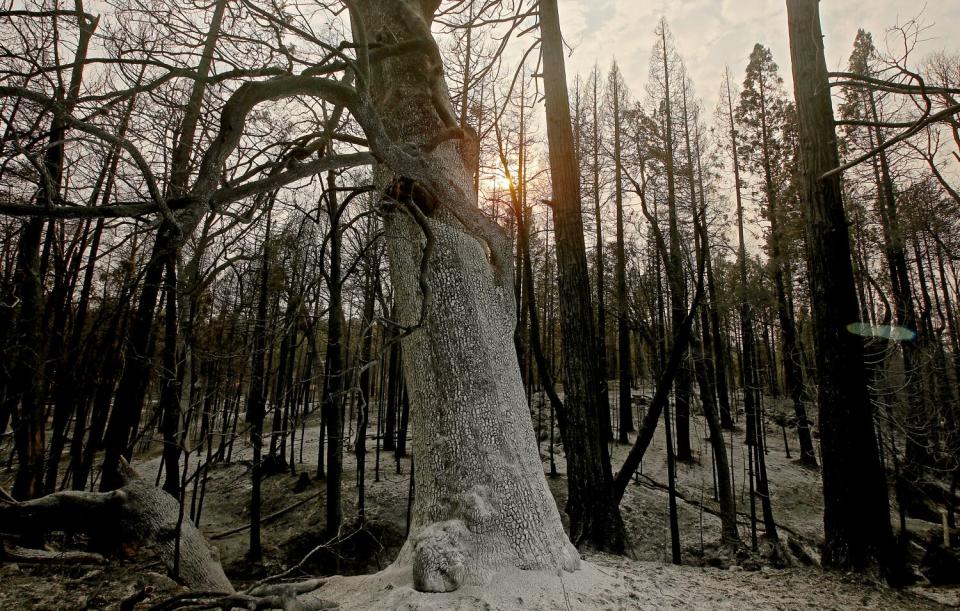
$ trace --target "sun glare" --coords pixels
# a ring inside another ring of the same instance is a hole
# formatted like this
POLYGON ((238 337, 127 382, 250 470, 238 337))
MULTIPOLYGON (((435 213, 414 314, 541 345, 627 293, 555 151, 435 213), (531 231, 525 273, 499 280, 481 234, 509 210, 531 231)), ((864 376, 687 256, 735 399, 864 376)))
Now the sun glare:
POLYGON ((488 176, 485 181, 489 187, 489 188, 497 190, 508 190, 511 185, 511 180, 502 173, 495 173, 495 174, 488 176))

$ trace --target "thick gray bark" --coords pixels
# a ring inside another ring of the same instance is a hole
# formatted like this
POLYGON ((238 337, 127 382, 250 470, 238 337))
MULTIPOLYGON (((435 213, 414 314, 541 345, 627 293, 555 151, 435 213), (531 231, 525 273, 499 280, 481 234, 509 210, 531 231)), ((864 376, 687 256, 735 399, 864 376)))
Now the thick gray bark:
MULTIPOLYGON (((440 199, 440 207, 426 218, 418 200, 393 207, 384 220, 399 321, 406 326, 422 325, 403 339, 403 367, 410 398, 417 488, 411 518, 410 535, 396 562, 412 568, 415 586, 422 591, 452 591, 464 584, 484 584, 501 568, 576 570, 580 557, 563 532, 559 513, 546 485, 525 398, 513 338, 515 315, 511 262, 505 236, 485 224, 475 206, 470 138, 461 132, 459 141, 449 139, 431 150, 426 145, 450 128, 443 119, 453 116, 436 53, 393 58, 372 67, 370 95, 392 139, 422 145, 423 157, 412 163, 426 179, 423 186, 440 199), (420 274, 425 247, 433 250, 425 275, 420 274)), ((435 3, 425 2, 419 12, 403 2, 356 1, 355 39, 365 35, 369 41, 430 38, 429 23, 435 3)), ((387 168, 379 168, 380 178, 386 183, 387 168)))

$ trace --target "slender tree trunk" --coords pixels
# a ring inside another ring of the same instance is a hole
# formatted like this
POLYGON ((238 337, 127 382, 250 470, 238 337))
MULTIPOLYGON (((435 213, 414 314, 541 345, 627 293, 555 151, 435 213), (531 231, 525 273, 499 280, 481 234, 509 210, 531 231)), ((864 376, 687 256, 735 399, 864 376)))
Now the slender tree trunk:
MULTIPOLYGON (((33 218, 25 222, 18 244, 14 283, 19 288, 20 310, 16 325, 16 351, 13 373, 1 411, 11 414, 19 403, 18 426, 14 433, 15 447, 19 462, 13 489, 14 497, 20 499, 34 498, 41 495, 44 489, 46 402, 46 384, 45 377, 46 339, 41 319, 43 282, 45 274, 39 258, 39 253, 45 221, 41 218, 33 218)), ((50 205, 60 194, 64 177, 65 147, 67 128, 66 121, 58 117, 53 120, 50 130, 49 144, 42 162, 50 182, 40 189, 39 200, 42 205, 50 205)), ((90 40, 97 25, 97 20, 90 20, 84 15, 82 1, 75 0, 79 32, 73 67, 67 91, 59 87, 57 98, 62 97, 62 114, 70 116, 78 99, 90 40)))
POLYGON ((599 70, 595 67, 593 72, 592 107, 592 127, 593 131, 592 150, 592 179, 595 227, 596 231, 595 256, 597 303, 597 374, 600 387, 600 400, 599 404, 601 433, 605 442, 613 440, 608 387, 608 363, 606 329, 607 325, 606 306, 606 279, 603 245, 603 221, 601 211, 600 176, 600 139, 598 103, 599 91, 599 70))
MULTIPOLYGON (((120 485, 119 460, 121 456, 130 459, 132 454, 131 439, 136 434, 151 377, 153 328, 156 306, 165 262, 170 256, 177 257, 180 246, 194 231, 201 220, 203 209, 196 207, 184 212, 178 219, 180 227, 172 227, 169 221, 164 221, 158 230, 153 252, 144 275, 144 282, 135 316, 126 344, 126 365, 118 387, 106 436, 102 489, 111 490, 120 485)), ((217 0, 197 70, 197 79, 194 83, 181 127, 181 135, 171 163, 170 194, 176 196, 185 192, 188 178, 195 137, 207 84, 206 77, 210 72, 224 14, 227 0, 217 0)))
MULTIPOLYGON (((402 377, 400 351, 400 342, 391 337, 392 342, 389 354, 389 364, 387 386, 386 415, 383 431, 383 451, 393 451, 396 447, 395 441, 396 437, 396 417, 399 401, 399 394, 402 377)), ((395 306, 391 311, 391 320, 396 320, 396 311, 395 306)))
POLYGON ((620 553, 626 550, 626 537, 618 506, 612 496, 611 485, 610 457, 600 429, 598 382, 596 366, 596 344, 582 339, 595 337, 582 220, 577 164, 574 155, 557 0, 542 0, 539 8, 544 60, 544 80, 553 200, 552 208, 556 231, 556 247, 559 277, 561 330, 565 397, 562 422, 565 421, 564 447, 567 457, 569 492, 567 510, 570 520, 571 540, 577 545, 620 553))
POLYGON ((15 282, 20 303, 20 310, 16 325, 16 344, 18 352, 7 401, 11 412, 19 405, 19 415, 14 432, 15 448, 18 460, 18 467, 12 493, 15 498, 25 500, 35 498, 43 493, 43 484, 45 432, 45 412, 43 398, 39 395, 42 384, 41 373, 43 369, 43 342, 40 321, 42 280, 40 276, 39 252, 45 220, 39 218, 27 220, 22 230, 17 250, 15 282))
MULTIPOLYGON (((916 333, 920 332, 914 301, 914 294, 906 255, 905 242, 899 219, 896 191, 886 152, 881 150, 874 164, 874 169, 878 192, 878 204, 884 248, 890 279, 897 325, 916 333)), ((920 371, 923 359, 920 353, 920 347, 924 338, 918 340, 900 342, 906 379, 904 386, 908 401, 907 426, 910 432, 906 438, 906 458, 903 475, 904 483, 915 487, 913 492, 903 496, 908 500, 908 510, 914 510, 923 493, 917 495, 922 474, 932 466, 928 435, 930 430, 927 414, 926 395, 923 390, 920 371)), ((870 91, 866 96, 866 110, 873 121, 879 122, 879 115, 874 95, 870 91)), ((880 128, 871 128, 871 146, 881 144, 884 136, 880 128)))
MULTIPOLYGON (((691 210, 694 223, 700 226, 695 228, 695 249, 698 260, 703 261, 709 302, 700 306, 701 333, 704 339, 702 343, 695 337, 690 340, 694 357, 694 371, 700 390, 701 405, 708 427, 714 460, 718 499, 720 504, 721 530, 721 542, 725 545, 736 546, 740 544, 730 472, 716 400, 716 386, 717 375, 711 358, 714 353, 711 334, 711 311, 716 315, 715 293, 711 294, 711 260, 706 213, 707 207, 700 164, 699 128, 696 115, 691 116, 688 107, 687 84, 683 84, 683 107, 686 147, 690 174, 691 210), (690 122, 693 122, 696 130, 696 151, 691 145, 690 122), (695 156, 700 189, 696 187, 694 171, 694 156, 695 156)), ((726 397, 725 384, 722 397, 726 397)), ((729 404, 726 411, 729 419, 729 404)))
POLYGON ((159 231, 153 254, 147 265, 137 307, 132 320, 125 344, 126 360, 116 393, 105 436, 105 449, 101 490, 106 491, 114 489, 121 485, 120 457, 129 459, 132 454, 132 437, 137 428, 149 384, 150 371, 153 358, 153 330, 154 314, 161 285, 165 261, 171 256, 175 256, 175 248, 161 247, 170 243, 173 230, 165 223, 159 231))
MULTIPOLYGON (((669 62, 667 49, 666 28, 661 28, 661 42, 663 50, 665 131, 666 141, 665 161, 667 178, 667 187, 669 255, 665 262, 671 270, 669 274, 670 282, 671 325, 675 329, 679 328, 686 314, 687 291, 683 271, 683 257, 676 197, 676 183, 674 153, 675 148, 669 62)), ((683 356, 674 384, 677 460, 688 461, 692 459, 689 426, 690 370, 683 356)))
MULTIPOLYGON (((362 523, 365 518, 365 478, 366 432, 368 427, 369 409, 372 394, 371 383, 371 360, 373 341, 375 283, 374 272, 374 260, 372 255, 367 254, 362 323, 363 327, 359 365, 362 369, 359 378, 360 403, 358 407, 356 441, 354 448, 357 468, 358 517, 362 523)), ((373 231, 367 230, 367 240, 371 237, 373 231)))
POLYGON ((632 414, 632 374, 628 301, 627 300, 625 244, 622 175, 619 76, 617 72, 612 82, 614 146, 616 222, 616 278, 619 390, 619 442, 629 443, 628 433, 635 431, 632 414))
MULTIPOLYGON (((716 473, 717 493, 720 507, 721 529, 721 542, 725 545, 739 546, 741 544, 737 524, 737 518, 735 506, 735 494, 730 475, 730 467, 723 436, 723 431, 717 409, 712 399, 708 401, 702 401, 703 409, 710 436, 709 440, 712 448, 716 473)), ((709 385, 709 370, 702 366, 695 370, 703 393, 703 387, 709 385)), ((707 354, 704 350, 695 348, 695 358, 698 363, 703 363, 707 354)))
MULTIPOLYGON (((268 208, 266 228, 263 240, 257 312, 254 320, 251 381, 246 410, 246 420, 250 426, 250 436, 253 453, 253 460, 251 472, 252 486, 250 505, 250 530, 249 547, 247 556, 250 561, 256 563, 262 559, 261 531, 260 527, 263 429, 265 415, 266 393, 266 367, 265 363, 267 336, 269 293, 271 212, 268 208)), ((268 205, 272 207, 274 197, 272 195, 268 205)))
POLYGON ((341 231, 339 221, 342 211, 336 193, 336 175, 331 171, 327 177, 328 188, 327 197, 327 210, 330 221, 329 285, 329 310, 327 340, 327 368, 322 400, 326 430, 326 478, 325 525, 327 536, 332 537, 337 534, 343 520, 342 503, 343 440, 344 435, 343 390, 344 361, 343 330, 344 323, 341 266, 341 231))
POLYGON ((190 419, 184 421, 180 402, 178 378, 179 369, 177 340, 178 336, 177 287, 176 261, 171 257, 166 263, 166 276, 164 284, 165 300, 165 327, 159 407, 161 411, 161 430, 163 437, 163 462, 165 473, 163 489, 175 499, 181 499, 179 464, 181 449, 181 439, 186 439, 185 432, 190 419), (180 434, 183 426, 185 434, 180 434))
MULTIPOLYGON (((788 300, 786 287, 788 280, 785 271, 783 248, 786 239, 781 226, 783 221, 782 206, 773 177, 773 163, 771 156, 766 93, 762 70, 759 79, 760 96, 759 100, 762 138, 762 161, 770 227, 769 241, 778 319, 780 324, 785 385, 791 397, 794 407, 801 450, 801 462, 806 465, 815 467, 817 463, 804 404, 804 392, 802 374, 799 364, 801 356, 798 348, 793 310, 788 300)), ((771 358, 770 367, 774 371, 775 361, 771 358)))
POLYGON ((281 344, 277 374, 273 395, 274 415, 269 451, 271 463, 275 461, 275 466, 287 466, 284 440, 288 429, 284 424, 284 418, 287 395, 290 391, 288 383, 288 372, 295 358, 294 352, 296 343, 296 326, 295 322, 299 301, 297 296, 289 299, 281 324, 281 329, 285 330, 281 337, 281 344), (280 450, 279 457, 276 453, 280 450))

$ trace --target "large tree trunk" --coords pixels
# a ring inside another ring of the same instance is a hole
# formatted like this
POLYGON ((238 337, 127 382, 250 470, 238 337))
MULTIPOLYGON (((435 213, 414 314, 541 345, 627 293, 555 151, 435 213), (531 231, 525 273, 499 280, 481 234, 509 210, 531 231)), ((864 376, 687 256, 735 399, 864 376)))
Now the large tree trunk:
POLYGON ((840 166, 820 24, 818 0, 787 0, 791 52, 799 125, 801 156, 805 177, 805 214, 815 343, 819 378, 819 422, 823 467, 825 543, 823 549, 823 565, 842 570, 878 569, 886 574, 893 565, 889 508, 885 476, 879 457, 860 338, 846 331, 847 324, 858 319, 858 307, 852 270, 848 232, 839 174, 824 178, 825 173, 840 166))
MULTIPOLYGON (((485 584, 499 568, 576 570, 580 556, 564 534, 558 512, 545 482, 525 398, 513 338, 515 319, 511 257, 501 242, 481 242, 458 217, 476 219, 472 170, 453 141, 445 141, 424 156, 431 190, 444 195, 440 206, 426 219, 416 201, 393 208, 384 220, 399 320, 406 325, 423 324, 403 338, 403 367, 410 399, 417 488, 411 514, 410 535, 396 562, 412 568, 415 587, 422 591, 452 591, 464 584, 485 584), (426 250, 432 249, 431 261, 421 280, 421 262, 426 250)), ((424 145, 448 129, 437 113, 452 116, 436 53, 393 58, 373 67, 368 84, 387 131, 395 140, 424 145)), ((425 1, 412 9, 413 3, 358 0, 354 23, 356 39, 400 41, 429 37, 429 21, 438 3, 425 1)), ((493 236, 487 225, 485 238, 493 236)))

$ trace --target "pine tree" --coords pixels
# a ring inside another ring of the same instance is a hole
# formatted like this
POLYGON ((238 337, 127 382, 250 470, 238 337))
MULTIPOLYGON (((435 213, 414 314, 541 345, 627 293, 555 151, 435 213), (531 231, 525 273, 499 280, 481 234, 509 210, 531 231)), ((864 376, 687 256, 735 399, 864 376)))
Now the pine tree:
POLYGON ((765 214, 770 226, 767 242, 775 291, 778 321, 780 325, 785 382, 794 406, 801 449, 801 458, 805 465, 816 466, 816 459, 804 402, 804 391, 793 305, 788 297, 791 282, 786 255, 787 189, 791 183, 794 151, 788 131, 794 111, 783 90, 783 82, 769 49, 758 43, 751 54, 737 110, 737 118, 742 132, 746 165, 762 187, 766 203, 765 214))

